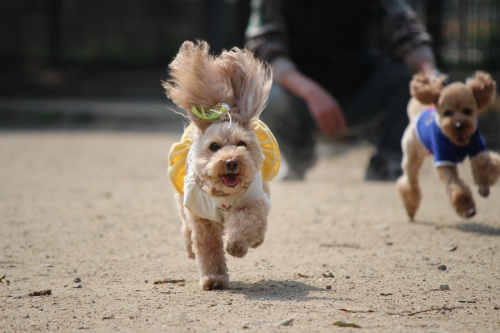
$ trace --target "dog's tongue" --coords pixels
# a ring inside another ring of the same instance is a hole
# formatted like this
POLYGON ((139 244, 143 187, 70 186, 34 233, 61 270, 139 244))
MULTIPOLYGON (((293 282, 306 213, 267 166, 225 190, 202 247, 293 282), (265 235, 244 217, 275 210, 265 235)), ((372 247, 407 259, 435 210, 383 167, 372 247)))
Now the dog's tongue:
POLYGON ((238 182, 238 175, 234 173, 228 173, 221 176, 224 184, 229 187, 234 187, 238 182))
POLYGON ((455 138, 458 142, 466 142, 467 140, 467 136, 463 134, 457 134, 456 133, 455 138))

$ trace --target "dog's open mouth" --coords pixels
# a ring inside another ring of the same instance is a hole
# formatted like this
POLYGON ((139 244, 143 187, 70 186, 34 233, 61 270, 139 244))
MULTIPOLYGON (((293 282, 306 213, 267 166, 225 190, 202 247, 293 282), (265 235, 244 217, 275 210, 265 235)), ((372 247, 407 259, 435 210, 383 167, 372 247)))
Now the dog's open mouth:
POLYGON ((455 133, 453 137, 455 141, 459 143, 460 144, 467 144, 469 140, 469 136, 467 134, 455 133))
POLYGON ((225 185, 229 187, 235 187, 238 183, 238 178, 239 174, 235 173, 226 173, 221 176, 222 180, 224 184, 225 185))

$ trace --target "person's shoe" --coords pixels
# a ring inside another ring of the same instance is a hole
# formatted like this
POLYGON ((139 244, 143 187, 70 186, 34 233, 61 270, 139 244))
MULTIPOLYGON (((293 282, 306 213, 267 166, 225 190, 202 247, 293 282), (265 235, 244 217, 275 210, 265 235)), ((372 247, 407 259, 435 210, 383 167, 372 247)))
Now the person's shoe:
POLYGON ((301 171, 290 167, 284 158, 282 158, 281 162, 280 169, 276 177, 276 179, 283 180, 304 180, 305 178, 305 170, 301 171))
POLYGON ((372 181, 394 181, 398 179, 403 173, 401 166, 401 159, 393 157, 385 157, 378 155, 373 155, 370 160, 365 176, 365 180, 372 181))
POLYGON ((305 178, 305 173, 297 170, 293 170, 289 169, 285 175, 283 176, 282 180, 304 180, 305 178))

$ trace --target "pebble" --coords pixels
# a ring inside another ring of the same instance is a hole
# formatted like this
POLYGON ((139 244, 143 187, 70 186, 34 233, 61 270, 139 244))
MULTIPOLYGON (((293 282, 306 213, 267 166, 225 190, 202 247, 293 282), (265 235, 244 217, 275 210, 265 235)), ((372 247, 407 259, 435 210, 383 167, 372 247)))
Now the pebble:
POLYGON ((442 290, 449 290, 449 288, 448 284, 444 283, 440 283, 439 285, 439 289, 442 290))
POLYGON ((438 269, 442 271, 445 271, 447 269, 446 265, 442 264, 441 264, 437 266, 438 269))
POLYGON ((75 284, 76 283, 80 283, 81 282, 81 278, 77 277, 74 279, 75 284))
POLYGON ((386 241, 385 244, 389 246, 392 246, 393 244, 394 243, 390 241, 386 241))
POLYGON ((332 287, 331 285, 327 285, 326 288, 327 289, 329 290, 333 288, 332 287))
POLYGON ((347 279, 348 279, 351 277, 349 276, 344 277, 347 279))
POLYGON ((72 288, 82 288, 81 284, 76 285, 72 286, 72 288))

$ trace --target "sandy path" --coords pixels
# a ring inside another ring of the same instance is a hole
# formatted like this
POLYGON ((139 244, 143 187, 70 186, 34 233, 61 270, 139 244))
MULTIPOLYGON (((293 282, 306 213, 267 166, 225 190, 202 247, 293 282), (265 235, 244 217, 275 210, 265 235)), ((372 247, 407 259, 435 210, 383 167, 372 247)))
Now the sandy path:
MULTIPOLYGON (((187 259, 183 248, 178 219, 166 171, 168 149, 180 134, 150 133, 63 132, 0 132, 0 277, 6 276, 0 284, 0 332, 30 332, 35 331, 88 332, 364 332, 500 332, 500 184, 495 186, 487 200, 475 195, 479 213, 471 220, 462 220, 452 212, 428 159, 422 173, 423 203, 414 223, 408 222, 392 183, 367 183, 362 180, 365 164, 372 149, 364 146, 352 147, 335 156, 323 157, 304 183, 272 182, 272 210, 265 243, 242 259, 228 258, 232 289, 215 292, 200 291, 195 262, 187 259), (337 327, 332 324, 339 319, 357 323, 362 329, 337 327), (51 296, 25 296, 28 292, 51 289, 51 296), (165 278, 186 280, 176 284, 152 284, 165 278), (274 325, 292 316, 294 321, 286 327, 274 325), (438 291, 440 282, 449 284, 450 291, 438 291), (374 312, 345 313, 341 308, 374 312), (445 272, 437 269, 438 264, 447 265, 445 272)), ((468 183, 472 184, 467 162, 460 169, 468 183)))

